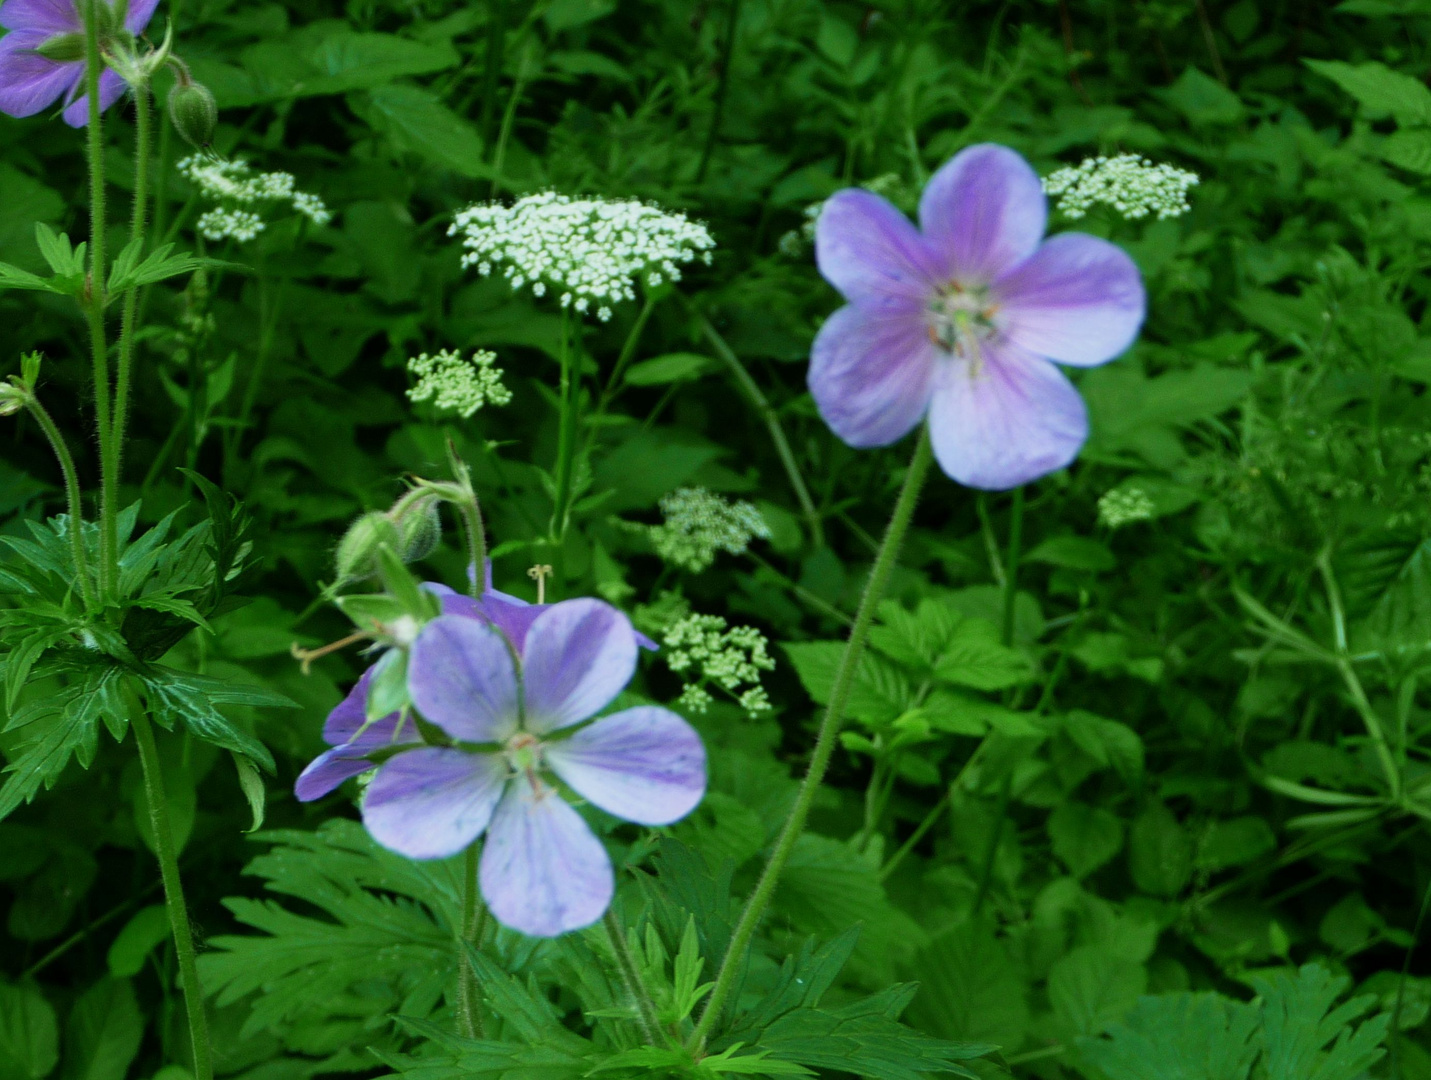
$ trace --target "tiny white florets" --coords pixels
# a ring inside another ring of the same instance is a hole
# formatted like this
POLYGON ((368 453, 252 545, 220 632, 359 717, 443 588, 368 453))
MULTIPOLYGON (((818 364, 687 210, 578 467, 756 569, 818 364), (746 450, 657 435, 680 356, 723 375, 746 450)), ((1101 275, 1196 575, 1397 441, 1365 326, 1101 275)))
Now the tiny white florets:
POLYGON ((195 227, 205 238, 215 241, 226 239, 244 242, 254 239, 266 226, 264 218, 253 208, 286 202, 292 210, 317 225, 327 224, 333 216, 318 195, 297 191, 295 178, 287 172, 258 173, 242 160, 225 160, 194 154, 177 163, 177 170, 193 183, 207 199, 220 205, 199 217, 195 227))
POLYGON ((1100 523, 1111 529, 1153 518, 1156 509, 1153 500, 1141 488, 1125 486, 1106 492, 1098 501, 1098 516, 1100 523))
POLYGON ((697 714, 705 712, 713 699, 705 686, 713 684, 734 698, 751 715, 767 712, 771 706, 766 691, 760 684, 761 671, 773 670, 776 662, 769 656, 767 639, 760 631, 748 626, 730 627, 720 616, 691 614, 668 626, 662 638, 668 667, 688 680, 678 703, 697 714))
POLYGON ((430 401, 438 412, 469 418, 486 404, 505 405, 511 401, 511 392, 501 381, 503 371, 495 366, 496 353, 484 350, 476 350, 469 361, 453 350, 443 350, 435 354, 424 353, 408 360, 407 366, 418 382, 406 392, 412 402, 430 401))
POLYGON ((1077 166, 1058 169, 1042 181, 1045 194, 1056 199, 1059 211, 1072 220, 1084 217, 1092 206, 1101 204, 1109 207, 1124 218, 1135 220, 1154 215, 1161 220, 1178 216, 1189 211, 1188 191, 1200 182, 1197 174, 1166 164, 1159 164, 1135 154, 1124 154, 1113 157, 1101 156, 1086 159, 1077 166))
POLYGON ((594 307, 598 320, 609 320, 614 303, 635 299, 638 281, 650 287, 681 279, 680 266, 696 260, 709 264, 715 243, 704 224, 636 200, 575 199, 549 191, 524 197, 509 207, 498 204, 478 204, 459 212, 448 235, 461 235, 466 250, 461 262, 486 277, 499 268, 515 290, 530 283, 534 296, 543 296, 549 288, 560 291, 559 304, 583 314, 594 307))
POLYGON ((718 551, 741 555, 755 538, 768 539, 772 532, 755 505, 746 501, 730 502, 703 488, 686 486, 661 498, 660 507, 665 520, 662 524, 649 527, 649 534, 659 556, 673 566, 698 574, 712 564, 718 551))

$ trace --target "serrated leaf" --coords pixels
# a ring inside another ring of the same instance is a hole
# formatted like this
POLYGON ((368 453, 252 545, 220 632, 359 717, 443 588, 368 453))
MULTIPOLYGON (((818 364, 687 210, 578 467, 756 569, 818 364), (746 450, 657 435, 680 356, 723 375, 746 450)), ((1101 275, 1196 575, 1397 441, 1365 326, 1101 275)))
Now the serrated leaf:
POLYGON ((1368 113, 1374 116, 1394 115, 1399 125, 1431 125, 1431 90, 1417 78, 1393 70, 1378 62, 1351 64, 1340 61, 1305 59, 1304 63, 1314 71, 1333 81, 1345 91, 1353 96, 1368 113))
POLYGON ((1183 992, 1141 998, 1125 1020, 1110 1027, 1106 1038, 1079 1040, 1079 1056, 1099 1068, 1108 1080, 1247 1080, 1258 1049, 1253 1037, 1258 1024, 1257 1009, 1210 992, 1194 993, 1183 992))
POLYGON ((1356 1080, 1385 1053, 1380 1046, 1391 1018, 1383 1013, 1357 1025, 1352 1022, 1365 1013, 1376 999, 1370 996, 1355 998, 1338 1006, 1334 1004, 1351 983, 1345 976, 1334 976, 1319 964, 1307 964, 1293 976, 1289 971, 1251 979, 1262 1000, 1264 1070, 1267 1080, 1356 1080))

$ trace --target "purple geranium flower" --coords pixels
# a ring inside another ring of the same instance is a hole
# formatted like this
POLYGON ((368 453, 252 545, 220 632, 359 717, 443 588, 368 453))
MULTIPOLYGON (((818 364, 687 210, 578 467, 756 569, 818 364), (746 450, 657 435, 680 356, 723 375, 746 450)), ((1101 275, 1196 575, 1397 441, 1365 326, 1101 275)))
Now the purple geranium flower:
POLYGON ((457 743, 404 750, 381 765, 366 791, 361 811, 368 831, 382 845, 413 858, 444 858, 462 851, 486 830, 479 875, 481 891, 498 921, 531 935, 552 936, 594 923, 608 907, 615 883, 606 849, 544 774, 547 769, 592 804, 618 817, 644 825, 666 825, 688 814, 702 798, 706 783, 705 751, 698 735, 679 715, 655 706, 630 708, 580 726, 616 698, 635 672, 638 644, 627 617, 599 600, 576 599, 549 606, 529 624, 520 651, 500 630, 482 620, 446 614, 425 625, 412 647, 407 680, 413 702, 424 718, 457 743))
MULTIPOLYGON (((65 99, 64 120, 75 128, 87 124, 88 103, 84 94, 83 25, 73 0, 5 0, 0 7, 0 25, 11 31, 0 42, 0 111, 15 117, 27 117, 43 110, 59 99, 65 99)), ((149 23, 159 0, 131 0, 123 17, 124 28, 132 35, 139 35, 149 23)), ((106 67, 99 79, 101 109, 106 109, 123 95, 127 85, 117 72, 106 67)), ((102 22, 118 22, 118 13, 106 0, 98 0, 102 22)), ((101 35, 106 38, 117 31, 117 26, 101 35)))
POLYGON ((816 226, 816 258, 821 273, 849 302, 826 321, 813 345, 808 384, 822 416, 840 438, 855 447, 883 446, 902 438, 927 415, 935 457, 950 478, 972 487, 995 490, 1015 487, 1070 464, 1087 436, 1088 422, 1082 398, 1050 360, 1080 368, 1105 363, 1129 347, 1142 324, 1146 297, 1137 266, 1119 247, 1090 235, 1068 232, 1043 240, 1048 208, 1038 176, 1019 154, 1002 146, 985 143, 962 150, 933 176, 921 194, 919 231, 889 202, 865 190, 845 189, 827 200, 816 226))

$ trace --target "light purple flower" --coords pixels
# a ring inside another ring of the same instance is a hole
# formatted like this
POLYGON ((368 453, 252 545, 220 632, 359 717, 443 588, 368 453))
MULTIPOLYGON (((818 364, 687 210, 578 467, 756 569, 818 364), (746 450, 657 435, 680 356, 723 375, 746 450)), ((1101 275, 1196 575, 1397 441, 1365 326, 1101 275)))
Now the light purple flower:
POLYGON ((607 909, 614 888, 613 869, 604 847, 546 775, 548 770, 587 801, 615 816, 644 825, 667 825, 687 815, 704 796, 707 763, 700 738, 684 719, 658 706, 633 707, 583 725, 619 695, 634 673, 638 647, 635 633, 625 615, 598 600, 576 599, 548 606, 527 627, 520 650, 500 630, 480 619, 445 614, 425 626, 412 646, 407 683, 416 710, 454 742, 449 746, 427 745, 401 752, 379 766, 361 805, 365 826, 380 844, 413 858, 443 858, 459 853, 486 831, 478 876, 483 895, 498 921, 533 936, 552 936, 592 924, 607 909))
MULTIPOLYGON (((10 31, 0 42, 0 111, 18 118, 37 114, 62 97, 65 103, 64 119, 73 127, 83 127, 88 121, 88 97, 83 93, 85 66, 83 59, 68 59, 68 55, 82 49, 84 27, 73 0, 5 0, 0 7, 0 25, 10 31), (53 59, 36 51, 49 43, 52 53, 58 50, 66 59, 53 59)), ((130 0, 123 25, 130 34, 140 35, 151 19, 159 0, 130 0)), ((101 109, 106 109, 122 96, 127 86, 118 73, 107 67, 99 77, 101 109)), ((105 0, 97 0, 107 14, 116 10, 105 0)))
POLYGON ((1082 398, 1051 361, 1083 368, 1104 363, 1130 347, 1141 325, 1147 301, 1138 268, 1122 249, 1097 237, 1071 231, 1043 240, 1048 209, 1038 176, 1019 154, 1000 145, 982 144, 962 150, 933 176, 921 194, 919 231, 887 201, 863 189, 844 189, 826 201, 816 227, 816 259, 821 273, 849 302, 827 320, 814 341, 808 383, 821 415, 840 438, 854 447, 886 446, 907 434, 927 415, 935 457, 949 477, 971 487, 996 490, 1013 488, 1070 464, 1087 437, 1088 421, 1082 398))

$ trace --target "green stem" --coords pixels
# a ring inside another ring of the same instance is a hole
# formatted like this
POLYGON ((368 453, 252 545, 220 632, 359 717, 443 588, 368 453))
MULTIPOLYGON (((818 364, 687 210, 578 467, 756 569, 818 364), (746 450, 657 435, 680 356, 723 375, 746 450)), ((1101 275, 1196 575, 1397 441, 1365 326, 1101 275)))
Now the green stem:
POLYGON ((554 481, 555 487, 553 514, 549 529, 549 536, 554 545, 560 545, 566 531, 575 445, 576 417, 579 401, 579 374, 573 370, 576 364, 571 340, 573 333, 569 309, 563 308, 561 316, 560 369, 559 397, 560 401, 557 459, 555 465, 554 481))
POLYGON ((256 269, 259 293, 260 338, 253 371, 246 385, 237 421, 224 441, 224 471, 226 476, 231 473, 247 429, 267 367, 281 307, 281 291, 277 297, 272 295, 266 272, 266 258, 261 254, 256 269))
MULTIPOLYGON (((136 319, 140 289, 131 286, 124 294, 121 319, 113 419, 111 426, 110 470, 105 477, 105 483, 111 486, 107 497, 112 501, 116 500, 123 453, 123 447, 134 346, 136 319)), ((135 179, 130 241, 144 238, 147 229, 148 196, 152 134, 152 115, 148 82, 140 82, 133 86, 136 121, 135 179)), ((145 254, 141 247, 140 258, 145 254)))
POLYGON ((820 516, 815 506, 775 410, 737 356, 707 317, 696 309, 689 299, 682 296, 683 300, 717 355, 726 365, 747 397, 760 415, 768 430, 806 520, 814 544, 817 548, 824 546, 823 528, 820 516))
POLYGON ((1025 500, 1023 486, 1013 491, 1010 526, 1003 586, 1002 631, 1002 641, 1005 646, 1011 645, 1014 637, 1015 605, 1017 590, 1017 577, 1020 561, 1025 500))
POLYGON ((50 415, 32 391, 27 404, 27 408, 46 436, 60 464, 65 484, 69 520, 68 525, 76 574, 86 607, 92 610, 96 605, 84 547, 81 491, 73 458, 61 433, 50 415))
POLYGON ((494 197, 501 182, 507 148, 515 120, 515 114, 524 88, 530 56, 530 42, 523 49, 519 61, 510 96, 502 118, 492 164, 493 177, 490 183, 489 197, 494 197))
POLYGON ((927 428, 921 428, 907 473, 871 572, 832 684, 828 706, 821 723, 806 776, 762 874, 736 926, 707 1003, 687 1045, 699 1050, 721 1015, 758 924, 773 895, 780 876, 801 833, 831 759, 876 608, 889 581, 932 460, 932 452, 927 428))
POLYGON ((953 789, 951 785, 901 846, 880 870, 878 876, 880 881, 884 881, 891 876, 900 864, 917 845, 937 821, 948 805, 953 789))
POLYGON ((619 387, 619 383, 626 367, 634 355, 641 335, 654 309, 656 301, 649 293, 645 298, 641 309, 627 336, 604 390, 595 413, 597 417, 603 416, 619 387))
POLYGON ((468 846, 464 859, 462 924, 460 929, 458 958, 459 972, 459 1014, 463 1036, 470 1038, 485 1038, 484 1024, 480 1010, 481 989, 473 966, 467 954, 467 946, 479 947, 486 911, 479 901, 478 870, 478 844, 468 846))
POLYGON ((88 109, 86 145, 90 192, 89 278, 84 303, 89 330, 94 386, 96 421, 101 470, 99 583, 101 593, 107 595, 117 575, 117 508, 115 504, 115 488, 110 478, 114 471, 111 454, 111 391, 104 314, 107 271, 105 245, 106 199, 103 153, 103 134, 99 96, 99 79, 104 66, 99 47, 97 7, 103 0, 89 0, 84 9, 85 51, 85 86, 88 109))
POLYGON ((178 960, 192 1044, 195 1080, 213 1080, 212 1055, 202 993, 197 975, 196 954, 179 872, 158 752, 151 726, 143 705, 137 703, 130 716, 140 757, 147 801, 164 891, 167 911, 178 960))
POLYGON ((490 144, 496 119, 495 102, 505 50, 506 22, 506 0, 488 0, 488 10, 489 24, 487 36, 487 51, 483 87, 483 100, 479 128, 483 148, 490 144))
POLYGON ((723 44, 719 80, 714 98, 711 121, 695 177, 695 184, 703 183, 717 141, 729 85, 730 69, 740 14, 741 0, 730 0, 728 23, 723 44))
POLYGON ((612 908, 608 907, 603 917, 603 923, 610 941, 624 987, 634 1002, 637 1010, 637 1021, 647 1045, 657 1047, 665 1045, 665 1041, 661 1037, 661 1028, 654 1004, 645 986, 630 950, 624 931, 612 908))

